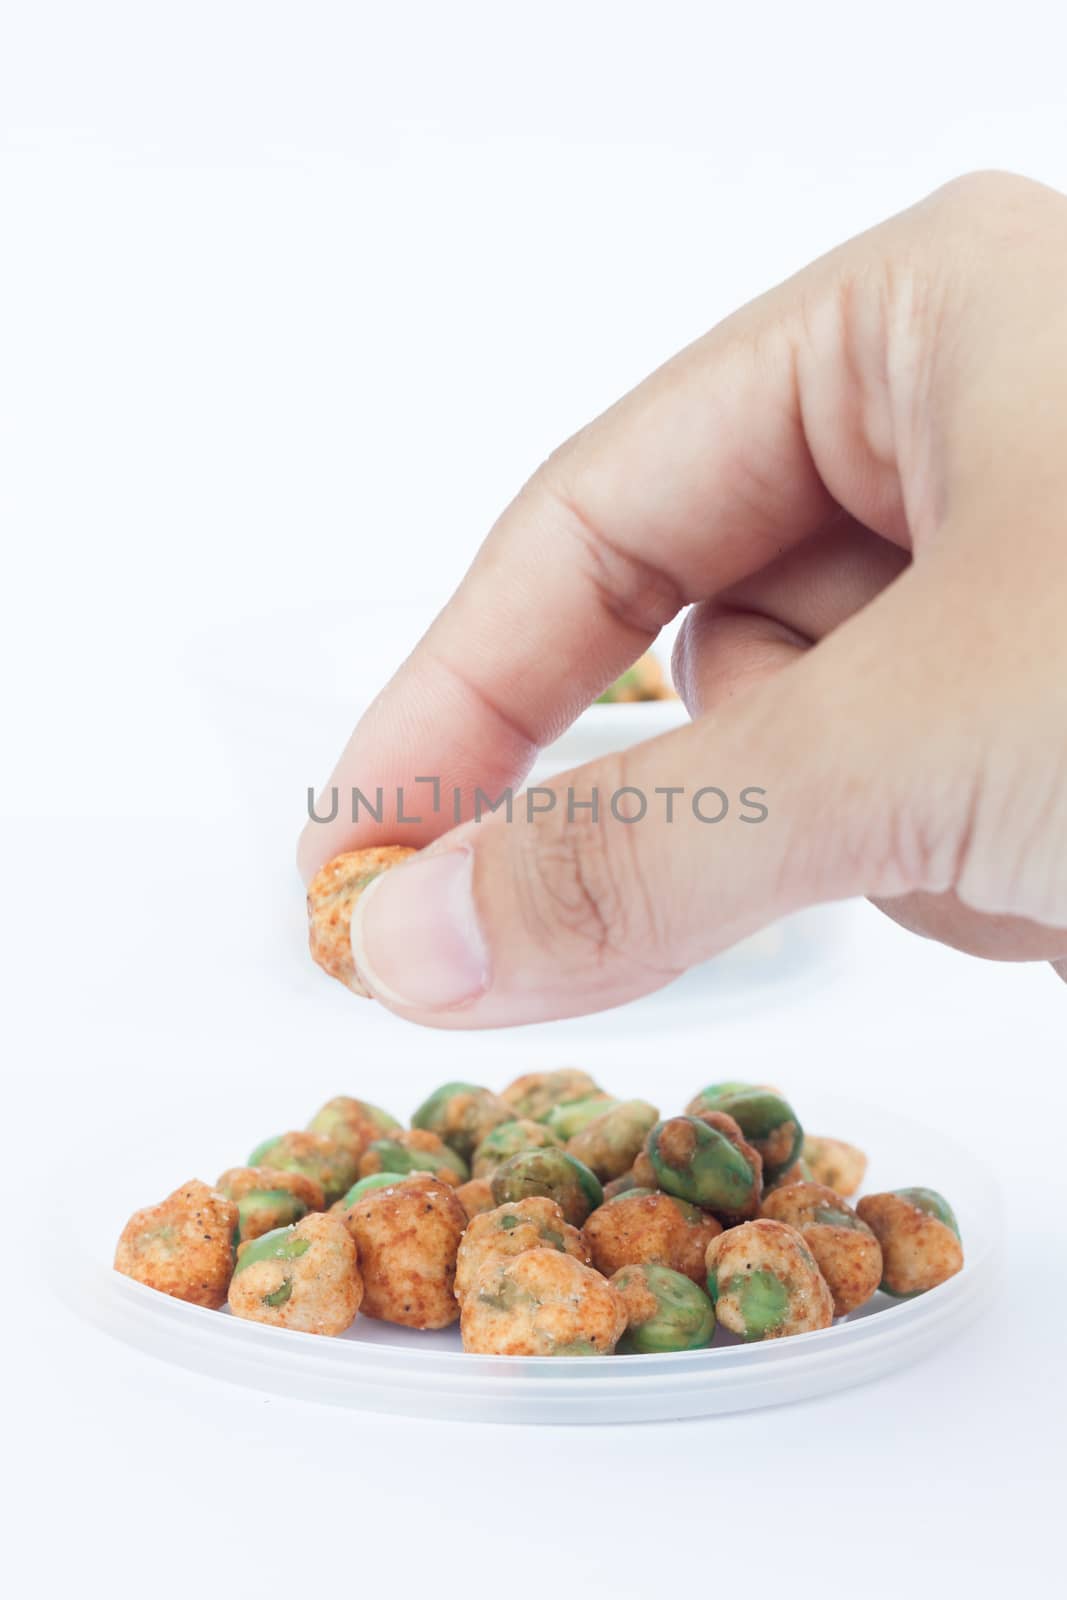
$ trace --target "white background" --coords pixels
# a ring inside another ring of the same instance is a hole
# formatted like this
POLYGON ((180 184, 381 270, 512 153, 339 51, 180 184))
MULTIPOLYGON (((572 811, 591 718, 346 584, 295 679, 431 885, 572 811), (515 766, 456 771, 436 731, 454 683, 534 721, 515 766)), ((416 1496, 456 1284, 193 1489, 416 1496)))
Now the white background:
POLYGON ((717 980, 612 1018, 493 1037, 429 1036, 351 1003, 306 964, 292 851, 308 785, 324 777, 353 713, 452 586, 496 512, 550 447, 709 323, 838 241, 968 167, 1006 165, 1067 188, 1062 31, 1051 6, 643 5, 16 4, 0 4, 0 647, 4 677, 4 1096, 8 1137, 5 1452, 18 1477, 4 1567, 27 1594, 98 1584, 113 1593, 430 1592, 653 1594, 680 1581, 819 1594, 1022 1584, 1056 1568, 1064 1475, 1062 1138, 1066 993, 1047 969, 992 968, 918 943, 860 907, 845 912, 827 965, 746 998, 717 980), (625 1431, 491 1430, 332 1414, 179 1374, 91 1332, 34 1289, 37 1223, 55 1239, 94 1193, 93 1164, 128 1175, 128 1210, 186 1178, 156 1152, 179 1146, 209 1180, 248 1143, 346 1088, 407 1107, 456 1068, 491 1081, 568 1057, 669 1100, 746 1060, 794 1088, 833 1083, 875 1103, 908 1105, 984 1153, 1003 1178, 1009 1227, 1003 1291, 954 1347, 878 1386, 776 1413, 625 1431))

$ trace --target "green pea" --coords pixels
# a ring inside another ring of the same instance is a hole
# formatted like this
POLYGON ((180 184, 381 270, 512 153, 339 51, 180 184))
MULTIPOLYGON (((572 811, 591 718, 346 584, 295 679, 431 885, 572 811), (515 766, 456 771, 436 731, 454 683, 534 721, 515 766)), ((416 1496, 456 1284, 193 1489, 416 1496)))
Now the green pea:
POLYGON ((863 1232, 863 1226, 856 1217, 838 1209, 827 1207, 817 1207, 812 1214, 812 1221, 819 1224, 850 1229, 863 1232))
POLYGON ((440 1086, 419 1106, 412 1116, 411 1125, 416 1128, 434 1132, 443 1137, 443 1130, 447 1124, 447 1104, 457 1095, 472 1095, 484 1093, 481 1086, 463 1081, 453 1081, 440 1086))
POLYGON ((248 1157, 248 1166, 253 1167, 268 1165, 266 1157, 279 1142, 282 1136, 273 1136, 258 1144, 248 1157))
POLYGON ((563 1150, 545 1149, 521 1152, 510 1158, 497 1169, 490 1181, 494 1201, 498 1205, 540 1195, 549 1197, 559 1204, 566 1220, 579 1228, 594 1209, 603 1203, 603 1189, 594 1172, 563 1150))
POLYGON ((721 1109, 719 1103, 723 1096, 756 1088, 753 1084, 736 1080, 731 1080, 708 1085, 694 1096, 685 1109, 687 1115, 698 1115, 706 1111, 721 1109))
POLYGON ((639 1184, 632 1170, 624 1174, 605 1185, 605 1200, 615 1199, 624 1193, 639 1189, 643 1192, 650 1192, 647 1187, 639 1184))
POLYGON ((474 1149, 471 1166, 474 1177, 490 1176, 493 1170, 512 1155, 524 1150, 547 1147, 558 1147, 560 1142, 556 1135, 547 1125, 528 1119, 516 1118, 500 1124, 489 1132, 474 1149))
POLYGON ((716 1326, 715 1312, 708 1296, 685 1275, 659 1264, 647 1263, 639 1266, 625 1267, 611 1280, 625 1296, 626 1287, 635 1281, 648 1289, 656 1300, 656 1310, 642 1322, 631 1321, 617 1346, 618 1353, 655 1354, 704 1348, 711 1342, 716 1326))
POLYGON ((564 1102, 551 1108, 541 1120, 559 1139, 565 1142, 576 1135, 590 1122, 610 1111, 621 1103, 617 1100, 601 1095, 590 1095, 580 1099, 564 1102))
POLYGON ((294 1260, 305 1254, 310 1247, 311 1241, 295 1234, 292 1226, 273 1230, 247 1245, 240 1255, 235 1270, 235 1275, 252 1265, 269 1260, 294 1260))
MULTIPOLYGON (((725 1089, 720 1085, 713 1101, 704 1105, 702 1109, 722 1111, 735 1119, 747 1141, 759 1151, 763 1162, 765 1184, 770 1184, 793 1166, 801 1152, 803 1140, 803 1130, 794 1110, 781 1096, 769 1090, 752 1087, 725 1089)), ((704 1099, 711 1091, 705 1090, 700 1098, 704 1099)))
POLYGON ((914 1187, 890 1191, 942 1223, 952 1231, 958 1239, 961 1237, 958 1222, 951 1207, 939 1192, 924 1187, 914 1187))
POLYGON ((276 1308, 288 1302, 292 1293, 292 1282, 291 1278, 285 1278, 282 1283, 276 1290, 261 1297, 262 1303, 273 1308, 276 1308))
POLYGON ((412 1116, 412 1127, 435 1133, 465 1162, 469 1162, 476 1147, 493 1127, 513 1119, 515 1114, 512 1108, 491 1091, 481 1086, 461 1081, 453 1081, 441 1086, 430 1095, 412 1116))
POLYGON ((493 1287, 484 1287, 478 1293, 477 1297, 479 1301, 500 1310, 509 1311, 533 1305, 533 1297, 530 1292, 515 1281, 511 1276, 501 1272, 497 1278, 493 1287))
POLYGON ((572 1068, 562 1068, 551 1072, 525 1074, 505 1089, 503 1099, 510 1105, 513 1117, 540 1120, 556 1104, 577 1099, 600 1092, 598 1086, 588 1073, 572 1068))
MULTIPOLYGON (((274 1228, 294 1224, 300 1220, 309 1212, 306 1203, 288 1190, 280 1189, 250 1191, 237 1203, 238 1213, 238 1237, 242 1239, 248 1237, 251 1225, 265 1213, 274 1219, 274 1228)), ((262 1229, 254 1229, 257 1234, 262 1235, 262 1229)))
POLYGON ((321 1184, 327 1204, 336 1201, 358 1176, 358 1155, 329 1136, 306 1130, 288 1132, 265 1141, 256 1147, 249 1159, 249 1166, 268 1166, 283 1170, 300 1172, 321 1184))
POLYGON ((667 1192, 704 1209, 734 1214, 750 1208, 755 1198, 756 1174, 747 1157, 720 1132, 698 1118, 680 1117, 657 1123, 648 1137, 648 1153, 660 1187, 667 1192))
MULTIPOLYGON (((308 1123, 308 1131, 323 1134, 345 1143, 349 1140, 355 1128, 368 1124, 382 1135, 399 1130, 402 1124, 388 1112, 370 1102, 346 1096, 338 1096, 325 1104, 308 1123)), ((364 1140, 367 1132, 364 1126, 362 1133, 364 1140)))
POLYGON ((465 1161, 449 1147, 442 1152, 410 1149, 389 1138, 371 1142, 365 1154, 373 1153, 381 1159, 383 1172, 408 1174, 419 1171, 436 1174, 447 1171, 457 1175, 462 1182, 469 1178, 469 1170, 465 1161))
POLYGON ((404 1182, 408 1174, 394 1171, 383 1171, 371 1174, 357 1181, 347 1192, 343 1198, 342 1205, 346 1208, 353 1204, 369 1191, 404 1182))
POLYGON ((745 1329, 743 1337, 747 1340, 759 1340, 780 1326, 786 1319, 789 1309, 789 1294, 787 1288, 772 1270, 761 1268, 747 1275, 738 1275, 727 1282, 724 1293, 736 1295, 745 1329))

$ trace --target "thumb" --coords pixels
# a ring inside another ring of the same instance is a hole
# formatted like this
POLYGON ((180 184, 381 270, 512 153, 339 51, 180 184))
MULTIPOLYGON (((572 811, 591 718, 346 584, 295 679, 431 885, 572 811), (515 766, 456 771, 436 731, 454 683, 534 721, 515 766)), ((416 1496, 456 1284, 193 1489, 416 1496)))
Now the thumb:
POLYGON ((938 831, 940 860, 903 860, 904 842, 922 833, 903 824, 908 796, 905 756, 922 771, 916 712, 898 658, 891 687, 870 617, 881 601, 797 662, 732 704, 671 733, 502 800, 494 815, 451 832, 410 862, 375 880, 358 901, 351 928, 354 960, 366 987, 393 1011, 432 1026, 469 1028, 541 1021, 605 1009, 650 992, 767 923, 808 904, 860 894, 898 895, 920 886, 945 888, 952 871, 951 827, 938 831))

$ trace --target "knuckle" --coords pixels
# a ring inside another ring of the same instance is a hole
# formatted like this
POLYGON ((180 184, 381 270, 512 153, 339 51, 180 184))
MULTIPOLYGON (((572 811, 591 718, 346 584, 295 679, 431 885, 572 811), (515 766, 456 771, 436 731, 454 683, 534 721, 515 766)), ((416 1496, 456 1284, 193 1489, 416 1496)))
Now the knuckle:
POLYGON ((991 248, 1015 247, 1021 239, 1032 232, 1035 214, 1046 214, 1049 203, 1062 202, 1062 197, 1039 182, 1008 171, 996 170, 976 170, 955 178, 930 195, 928 203, 940 228, 952 238, 962 235, 978 239, 983 247, 979 257, 991 248))
POLYGON ((1067 926, 1067 756, 1062 752, 1057 761, 1049 762, 1044 771, 1036 772, 1020 764, 1012 775, 1002 774, 997 784, 986 783, 975 802, 971 827, 960 860, 955 887, 961 900, 972 909, 991 914, 1008 914, 1057 928, 1067 926))
POLYGON ((588 504, 579 469, 573 464, 574 448, 570 443, 548 459, 537 471, 531 483, 570 536, 580 565, 591 588, 610 618, 642 634, 654 635, 676 615, 684 603, 684 595, 678 582, 665 568, 643 558, 611 535, 599 516, 588 504))
POLYGON ((603 814, 611 796, 627 783, 625 761, 618 756, 603 764, 597 771, 598 813, 580 811, 569 817, 565 800, 523 833, 516 866, 518 900, 525 931, 537 947, 551 951, 557 960, 574 960, 589 968, 631 959, 649 966, 648 955, 659 943, 651 901, 643 881, 639 856, 631 837, 641 826, 610 823, 603 814))

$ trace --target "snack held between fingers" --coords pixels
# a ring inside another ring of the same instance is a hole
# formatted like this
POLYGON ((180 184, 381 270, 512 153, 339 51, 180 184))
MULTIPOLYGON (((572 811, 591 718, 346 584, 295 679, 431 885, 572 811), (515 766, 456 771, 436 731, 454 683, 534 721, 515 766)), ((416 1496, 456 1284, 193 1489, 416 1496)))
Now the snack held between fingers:
POLYGON ((408 847, 390 845, 343 853, 327 862, 308 884, 307 905, 310 951, 315 962, 354 993, 366 997, 368 993, 357 973, 352 955, 350 939, 353 908, 363 891, 381 874, 401 864, 417 852, 408 847))

